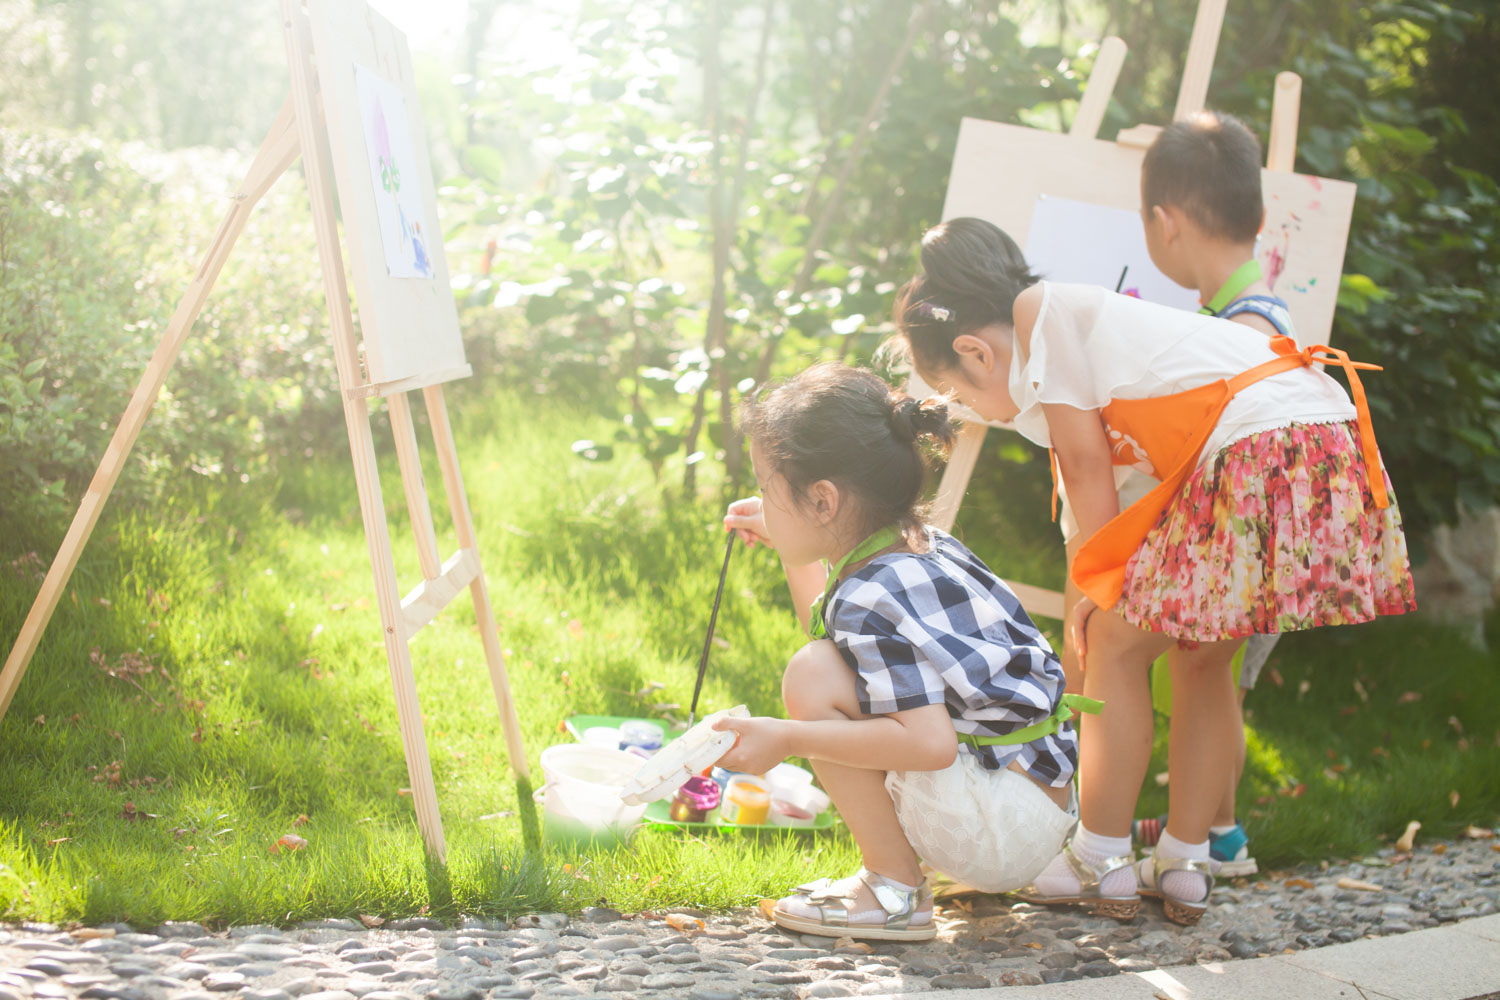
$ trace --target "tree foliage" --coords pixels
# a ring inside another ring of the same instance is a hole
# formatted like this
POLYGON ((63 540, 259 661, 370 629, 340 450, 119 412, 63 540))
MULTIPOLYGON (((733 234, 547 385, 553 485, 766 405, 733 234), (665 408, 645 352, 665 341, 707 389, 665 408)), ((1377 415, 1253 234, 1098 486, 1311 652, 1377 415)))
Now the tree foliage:
MULTIPOLYGON (((508 7, 472 0, 467 34, 447 67, 425 58, 418 66, 452 271, 471 358, 479 371, 617 415, 617 439, 577 449, 597 461, 621 447, 642 449, 665 483, 695 491, 703 458, 723 457, 731 490, 746 472, 728 423, 746 389, 822 356, 867 360, 886 333, 893 290, 915 268, 917 235, 938 220, 959 121, 965 116, 1065 129, 1101 36, 1118 32, 1132 48, 1102 132, 1170 116, 1196 0, 1034 0, 988 7, 955 0, 583 0, 552 15, 572 54, 549 61, 504 49, 508 7)), ((80 490, 193 263, 180 234, 211 233, 211 201, 158 178, 110 139, 144 139, 159 147, 253 142, 286 92, 278 25, 270 7, 250 17, 241 5, 123 0, 0 0, 0 51, 14 69, 1 84, 7 165, 0 220, 9 255, 0 279, 0 442, 16 495, 80 490), (65 123, 76 137, 36 138, 43 123, 65 123)), ((1481 0, 1362 3, 1234 0, 1219 49, 1209 102, 1265 126, 1275 71, 1292 68, 1304 76, 1298 169, 1353 181, 1360 187, 1334 339, 1389 371, 1369 380, 1381 442, 1409 522, 1420 528, 1500 497, 1499 344, 1495 266, 1497 121, 1483 85, 1498 20, 1481 0)), ((245 477, 341 437, 299 191, 293 190, 254 243, 241 248, 214 298, 213 341, 183 358, 191 380, 154 415, 170 433, 143 441, 142 470, 194 467, 245 477)), ((1007 491, 1029 494, 1046 474, 1025 448, 1005 447, 1007 491)))

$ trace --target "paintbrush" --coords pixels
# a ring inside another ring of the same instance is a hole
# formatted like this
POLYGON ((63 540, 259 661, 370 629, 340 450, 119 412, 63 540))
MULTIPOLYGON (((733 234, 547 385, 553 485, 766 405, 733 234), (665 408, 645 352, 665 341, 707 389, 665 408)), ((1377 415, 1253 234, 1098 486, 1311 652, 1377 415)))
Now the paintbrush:
POLYGON ((693 692, 687 726, 691 729, 695 721, 696 709, 704 679, 718 613, 726 580, 727 570, 735 542, 735 532, 729 531, 728 537, 709 623, 698 667, 695 685, 693 692))

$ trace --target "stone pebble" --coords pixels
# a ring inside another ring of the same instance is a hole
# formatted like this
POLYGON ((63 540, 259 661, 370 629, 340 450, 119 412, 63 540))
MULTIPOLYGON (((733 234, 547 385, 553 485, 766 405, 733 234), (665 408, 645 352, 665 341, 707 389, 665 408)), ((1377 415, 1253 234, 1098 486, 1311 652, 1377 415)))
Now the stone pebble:
POLYGON ((454 928, 424 917, 391 921, 376 930, 342 918, 309 921, 289 929, 254 924, 215 932, 196 922, 171 922, 144 929, 120 924, 71 932, 51 924, 0 924, 0 1000, 562 1000, 570 998, 701 1000, 795 1000, 1067 982, 1184 964, 1238 960, 1400 933, 1497 912, 1500 907, 1500 858, 1484 840, 1447 843, 1442 855, 1425 846, 1408 859, 1388 850, 1362 860, 1219 883, 1205 918, 1193 929, 1170 925, 1150 900, 1133 922, 1122 924, 1075 910, 1036 907, 993 896, 975 896, 939 905, 936 939, 927 943, 857 942, 782 932, 753 910, 704 917, 706 929, 688 935, 676 931, 657 915, 630 917, 600 905, 578 915, 534 914, 509 922, 469 917, 454 928), (1382 887, 1376 893, 1343 889, 1336 883, 1344 876, 1382 887))

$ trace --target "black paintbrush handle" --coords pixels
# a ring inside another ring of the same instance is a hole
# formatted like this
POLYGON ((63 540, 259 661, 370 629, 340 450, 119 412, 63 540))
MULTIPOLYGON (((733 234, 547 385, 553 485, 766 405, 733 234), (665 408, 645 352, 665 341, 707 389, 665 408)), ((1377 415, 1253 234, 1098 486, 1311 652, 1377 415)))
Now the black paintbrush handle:
POLYGON ((704 679, 717 617, 725 584, 729 562, 732 554, 735 540, 735 532, 729 532, 710 619, 700 660, 689 714, 689 723, 695 720, 697 706, 704 679))

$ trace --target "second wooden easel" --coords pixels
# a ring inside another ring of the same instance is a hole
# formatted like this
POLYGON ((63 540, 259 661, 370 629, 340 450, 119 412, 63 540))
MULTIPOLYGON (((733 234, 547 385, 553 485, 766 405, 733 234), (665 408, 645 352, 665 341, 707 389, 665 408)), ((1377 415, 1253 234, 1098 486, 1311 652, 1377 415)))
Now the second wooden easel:
MULTIPOLYGON (((1173 119, 1180 120, 1204 109, 1211 72, 1223 22, 1227 0, 1200 0, 1173 119)), ((990 427, 980 419, 965 420, 939 485, 932 512, 932 522, 946 531, 952 528, 990 427)), ((1104 40, 1067 138, 1056 140, 1058 147, 1074 141, 1088 143, 1096 136, 1126 55, 1125 41, 1113 36, 1104 40)), ((1266 169, 1289 173, 1293 170, 1300 103, 1301 79, 1296 73, 1284 72, 1276 76, 1266 169)), ((1030 613, 1063 621, 1065 610, 1064 592, 1013 581, 1007 581, 1030 613)), ((1138 152, 1151 144, 1161 128, 1144 125, 1121 131, 1115 143, 1138 152)), ((944 218, 966 213, 952 211, 951 199, 944 218)))

